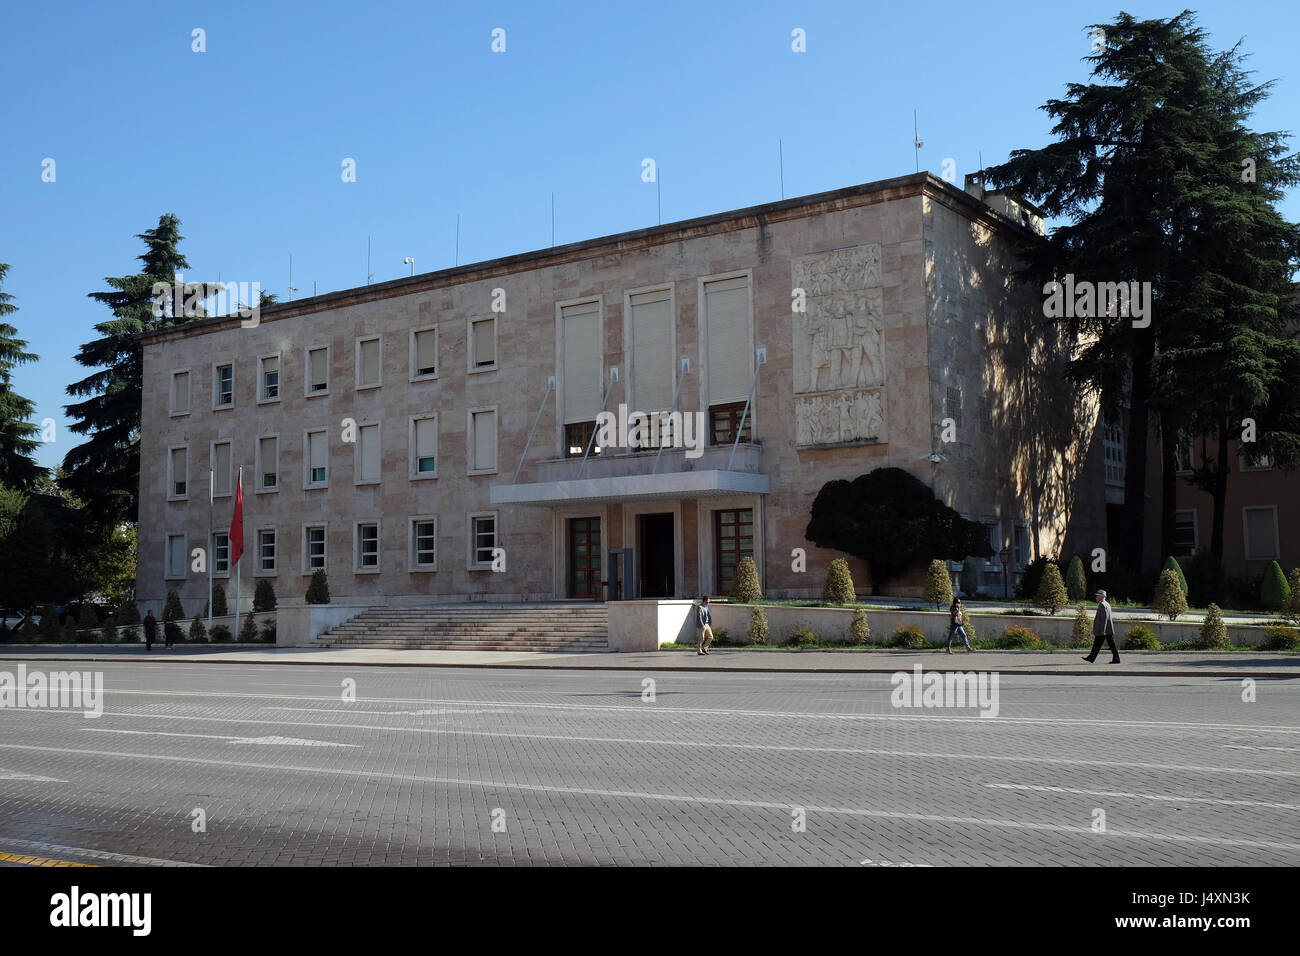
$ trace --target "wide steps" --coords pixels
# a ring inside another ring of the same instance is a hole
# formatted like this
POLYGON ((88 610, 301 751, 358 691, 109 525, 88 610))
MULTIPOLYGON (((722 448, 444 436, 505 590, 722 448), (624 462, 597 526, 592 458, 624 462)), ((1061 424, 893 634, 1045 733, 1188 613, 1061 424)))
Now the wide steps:
POLYGON ((607 612, 603 606, 489 605, 397 608, 375 608, 366 611, 317 638, 318 647, 531 652, 607 653, 607 612))

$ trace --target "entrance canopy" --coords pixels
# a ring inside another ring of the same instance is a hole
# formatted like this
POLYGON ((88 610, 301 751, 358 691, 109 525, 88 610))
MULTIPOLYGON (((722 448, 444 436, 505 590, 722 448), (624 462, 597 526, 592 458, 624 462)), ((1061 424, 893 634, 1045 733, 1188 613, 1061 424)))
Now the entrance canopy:
POLYGON ((738 494, 767 494, 770 490, 769 476, 761 473, 720 470, 674 472, 648 475, 629 475, 493 486, 490 490, 492 505, 507 504, 548 507, 571 504, 628 502, 659 498, 670 499, 704 498, 738 494))

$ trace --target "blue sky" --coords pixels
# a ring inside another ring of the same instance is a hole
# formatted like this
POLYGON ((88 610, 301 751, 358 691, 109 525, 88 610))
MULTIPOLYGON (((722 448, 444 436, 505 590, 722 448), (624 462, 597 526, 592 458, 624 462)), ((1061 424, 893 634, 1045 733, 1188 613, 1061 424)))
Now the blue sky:
MULTIPOLYGON (((1110 20, 1122 8, 1139 17, 1172 17, 1183 4, 1096 2, 735 2, 575 3, 179 2, 14 4, 4 13, 3 143, 0 147, 0 261, 12 265, 5 287, 21 310, 11 319, 42 360, 17 371, 16 387, 56 423, 56 437, 37 457, 56 465, 76 438, 64 426, 65 386, 87 373, 72 357, 110 312, 85 296, 104 289, 103 277, 135 273, 143 246, 135 237, 169 211, 181 218, 190 281, 255 281, 286 299, 291 254, 297 297, 365 284, 368 235, 374 282, 406 275, 408 255, 423 273, 453 265, 459 215, 461 264, 532 250, 551 243, 551 193, 555 195, 555 242, 565 243, 653 225, 657 221, 655 185, 642 182, 642 159, 658 163, 664 222, 780 199, 778 140, 783 143, 785 196, 795 196, 913 172, 913 109, 920 113, 921 167, 939 174, 947 157, 964 173, 1047 141, 1049 119, 1037 108, 1072 81, 1087 81, 1088 24, 1110 20), (795 28, 806 31, 806 53, 790 49, 795 28), (343 183, 341 163, 356 161, 356 182, 343 183), (505 53, 491 52, 495 28, 505 30, 505 53), (55 183, 41 181, 45 158, 55 159, 55 183), (193 52, 193 29, 205 30, 206 52, 193 52)), ((1241 39, 1259 77, 1279 80, 1253 126, 1300 132, 1300 78, 1294 66, 1300 7, 1292 0, 1245 3, 1213 1, 1194 7, 1217 49, 1241 39)), ((1291 194, 1283 212, 1300 220, 1300 193, 1291 194)))

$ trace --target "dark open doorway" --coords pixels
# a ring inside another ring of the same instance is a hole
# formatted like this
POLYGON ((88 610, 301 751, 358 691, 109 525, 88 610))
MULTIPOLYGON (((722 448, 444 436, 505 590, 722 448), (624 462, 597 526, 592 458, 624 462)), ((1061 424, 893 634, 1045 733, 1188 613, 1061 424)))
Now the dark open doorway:
POLYGON ((638 516, 638 534, 640 558, 639 579, 641 596, 648 598, 666 598, 675 596, 674 533, 674 516, 670 513, 646 514, 638 516))

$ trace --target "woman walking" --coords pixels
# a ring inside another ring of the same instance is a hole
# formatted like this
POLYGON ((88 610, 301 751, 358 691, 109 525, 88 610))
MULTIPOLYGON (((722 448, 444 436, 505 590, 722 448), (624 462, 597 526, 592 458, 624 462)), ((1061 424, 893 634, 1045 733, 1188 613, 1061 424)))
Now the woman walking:
POLYGON ((951 646, 954 634, 959 632, 962 636, 965 647, 968 652, 974 652, 969 643, 966 631, 964 627, 964 608, 960 599, 955 597, 950 607, 950 625, 947 646, 947 653, 952 654, 951 646))

